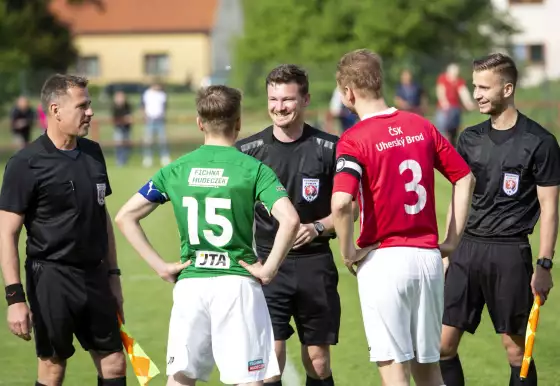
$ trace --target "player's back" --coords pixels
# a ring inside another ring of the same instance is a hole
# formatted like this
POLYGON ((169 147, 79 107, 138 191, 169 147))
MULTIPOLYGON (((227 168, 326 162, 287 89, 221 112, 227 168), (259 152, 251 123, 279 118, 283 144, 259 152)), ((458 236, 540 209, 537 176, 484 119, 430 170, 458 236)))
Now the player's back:
MULTIPOLYGON (((233 147, 203 145, 198 149, 180 158, 164 168, 154 178, 154 183, 165 191, 173 206, 181 238, 181 260, 192 259, 193 263, 180 275, 179 279, 186 277, 204 277, 230 274, 251 276, 248 272, 238 264, 240 258, 251 264, 256 259, 253 247, 253 233, 254 205, 259 193, 259 177, 266 166, 255 159, 240 152, 233 147)), ((284 189, 280 186, 275 189, 284 189)))
MULTIPOLYGON (((362 168, 361 186, 359 195, 362 231, 358 243, 361 246, 371 245, 378 241, 382 242, 381 247, 404 246, 427 248, 434 248, 438 246, 438 233, 434 191, 435 179, 434 167, 449 178, 449 173, 457 173, 448 162, 455 162, 456 158, 447 159, 450 153, 455 152, 455 157, 459 157, 451 146, 428 120, 416 114, 391 109, 380 114, 364 119, 343 135, 341 139, 345 147, 356 147, 355 153, 362 168)), ((345 153, 344 149, 340 148, 339 153, 345 153)))

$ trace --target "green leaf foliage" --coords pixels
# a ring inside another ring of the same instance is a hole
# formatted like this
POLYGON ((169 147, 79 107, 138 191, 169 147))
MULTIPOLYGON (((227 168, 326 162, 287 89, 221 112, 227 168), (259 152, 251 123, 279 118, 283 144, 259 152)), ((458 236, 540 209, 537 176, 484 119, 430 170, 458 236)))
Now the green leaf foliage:
POLYGON ((434 78, 450 60, 459 61, 489 52, 494 46, 506 46, 509 35, 515 32, 505 16, 494 10, 490 0, 375 0, 371 1, 355 0, 244 0, 245 34, 236 41, 235 50, 234 84, 244 90, 245 99, 262 99, 265 93, 264 78, 275 65, 287 62, 303 65, 309 72, 313 99, 324 102, 329 98, 335 86, 334 75, 338 59, 346 52, 360 48, 368 48, 380 54, 383 58, 387 83, 395 82, 400 71, 406 66, 425 79, 429 77, 434 78))

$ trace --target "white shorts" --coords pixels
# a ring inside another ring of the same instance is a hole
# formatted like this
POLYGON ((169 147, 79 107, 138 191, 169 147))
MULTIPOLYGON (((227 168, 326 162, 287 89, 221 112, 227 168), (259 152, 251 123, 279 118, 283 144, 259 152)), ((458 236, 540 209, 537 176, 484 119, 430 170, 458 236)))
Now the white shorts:
POLYGON ((280 374, 279 367, 274 349, 274 340, 271 320, 261 285, 252 278, 231 275, 207 278, 189 278, 181 280, 175 285, 173 292, 174 303, 170 319, 167 354, 167 376, 181 372, 189 378, 207 381, 216 363, 220 374, 221 381, 226 384, 257 382, 280 374))
POLYGON ((376 362, 393 360, 398 363, 414 359, 420 363, 431 363, 438 362, 440 358, 440 346, 442 326, 444 292, 444 278, 442 258, 439 249, 426 249, 407 247, 389 247, 370 252, 358 269, 357 274, 360 300, 366 335, 370 352, 370 361, 376 362))

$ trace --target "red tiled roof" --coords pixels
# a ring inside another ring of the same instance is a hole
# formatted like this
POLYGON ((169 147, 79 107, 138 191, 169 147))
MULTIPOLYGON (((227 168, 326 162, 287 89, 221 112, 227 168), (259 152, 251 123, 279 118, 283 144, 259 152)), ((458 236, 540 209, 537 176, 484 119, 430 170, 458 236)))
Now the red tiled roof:
POLYGON ((63 21, 69 24, 73 34, 117 33, 192 32, 209 32, 213 27, 218 0, 100 0, 90 1, 80 5, 70 5, 67 0, 52 0, 51 5, 52 11, 63 21))

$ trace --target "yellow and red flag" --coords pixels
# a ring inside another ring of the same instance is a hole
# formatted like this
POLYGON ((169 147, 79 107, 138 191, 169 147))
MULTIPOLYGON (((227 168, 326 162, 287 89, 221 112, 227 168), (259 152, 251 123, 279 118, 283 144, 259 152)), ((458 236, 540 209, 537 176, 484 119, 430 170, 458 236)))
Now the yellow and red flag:
POLYGON ((530 314, 528 322, 526 331, 525 344, 525 348, 520 374, 520 379, 523 380, 527 377, 527 375, 532 358, 533 349, 535 340, 539 317, 541 302, 540 296, 536 294, 534 301, 530 314))
POLYGON ((122 322, 119 314, 118 317, 121 339, 128 355, 135 374, 141 386, 147 386, 150 380, 159 374, 160 372, 155 364, 147 355, 138 343, 129 333, 122 322))

